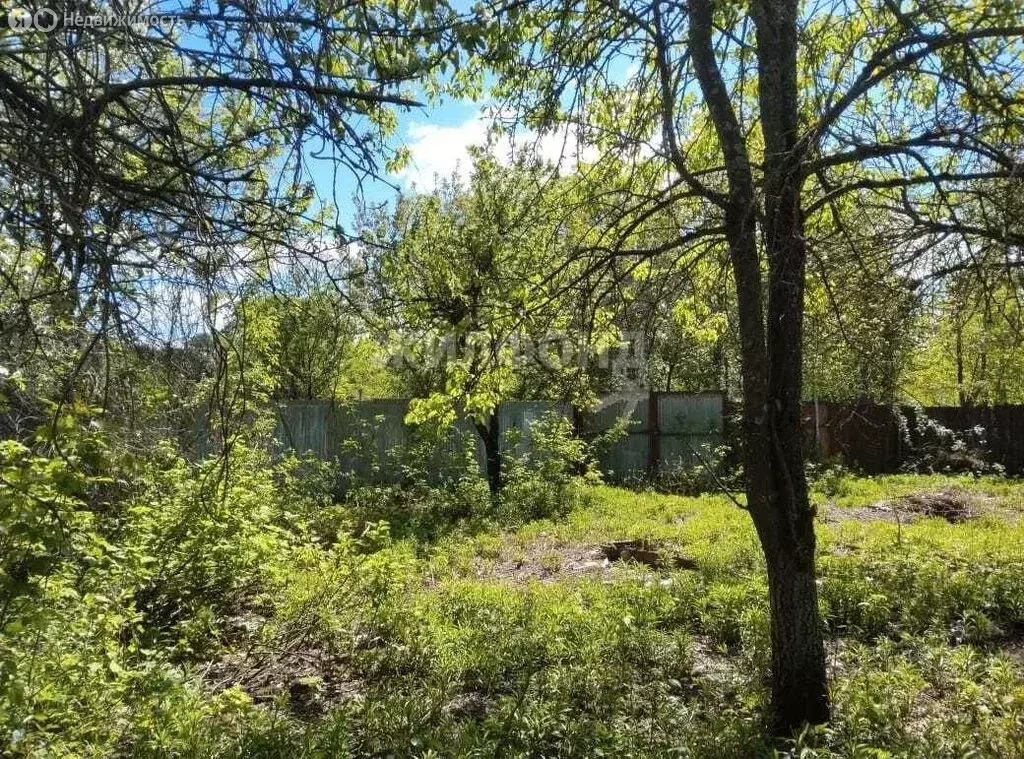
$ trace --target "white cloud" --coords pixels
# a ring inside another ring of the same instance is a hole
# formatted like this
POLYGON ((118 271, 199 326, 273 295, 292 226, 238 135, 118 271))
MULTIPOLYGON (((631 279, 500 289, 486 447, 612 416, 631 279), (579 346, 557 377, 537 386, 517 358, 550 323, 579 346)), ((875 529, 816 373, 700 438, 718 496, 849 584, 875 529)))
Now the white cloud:
POLYGON ((408 187, 429 191, 437 185, 438 180, 457 175, 467 178, 473 163, 468 150, 472 146, 485 146, 490 142, 494 154, 501 160, 510 162, 515 154, 531 151, 544 160, 569 170, 581 160, 595 160, 596 149, 579 145, 575 129, 570 127, 558 133, 547 134, 539 138, 534 132, 521 131, 514 135, 489 136, 490 118, 481 112, 456 125, 445 126, 416 122, 409 124, 407 145, 411 156, 410 164, 396 175, 408 187))
POLYGON ((475 116, 458 125, 446 126, 415 122, 408 127, 408 146, 411 156, 410 164, 398 173, 398 177, 405 185, 422 190, 432 189, 438 181, 456 174, 466 175, 471 167, 471 160, 468 150, 469 146, 486 144, 487 138, 487 122, 480 116, 475 116))

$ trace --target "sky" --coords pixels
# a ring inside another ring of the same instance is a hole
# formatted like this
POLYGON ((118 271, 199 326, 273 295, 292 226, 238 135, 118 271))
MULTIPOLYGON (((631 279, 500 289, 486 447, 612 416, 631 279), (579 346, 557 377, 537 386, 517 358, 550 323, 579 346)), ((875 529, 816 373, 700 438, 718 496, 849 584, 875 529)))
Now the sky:
MULTIPOLYGON (((393 200, 397 190, 403 192, 428 192, 435 188, 439 181, 457 174, 466 179, 471 168, 470 147, 486 144, 489 121, 487 100, 477 102, 449 99, 408 111, 397 111, 400 125, 392 144, 407 146, 412 160, 399 173, 388 175, 393 187, 382 181, 364 183, 362 190, 364 199, 373 205, 393 200)), ((566 133, 543 136, 539 141, 533 133, 519 132, 514 141, 507 136, 495 143, 494 152, 502 161, 509 158, 515 145, 529 145, 535 147, 541 157, 564 168, 573 165, 577 156, 574 140, 566 140, 566 133)), ((339 218, 349 228, 354 219, 356 183, 352 177, 340 173, 337 179, 336 192, 332 192, 333 168, 329 160, 308 156, 313 179, 323 199, 337 198, 339 218)))
MULTIPOLYGON (((393 146, 406 145, 411 151, 411 160, 407 168, 396 174, 387 174, 388 182, 376 180, 364 182, 361 189, 363 199, 374 205, 391 201, 398 192, 429 191, 435 187, 438 178, 449 177, 458 172, 465 174, 470 164, 468 147, 486 142, 487 122, 483 115, 482 104, 450 99, 408 111, 398 110, 399 128, 392 141, 393 146)), ((355 219, 356 202, 354 198, 359 188, 355 178, 340 169, 336 178, 333 163, 327 158, 317 158, 314 150, 306 154, 307 167, 323 203, 337 202, 339 219, 349 232, 355 219)))
MULTIPOLYGON (((457 174, 467 179, 472 166, 469 147, 487 144, 490 119, 488 112, 498 104, 485 98, 476 101, 446 98, 437 102, 423 96, 426 106, 408 110, 396 109, 400 127, 391 141, 393 148, 403 145, 409 149, 411 157, 408 166, 396 174, 388 175, 393 187, 381 181, 363 183, 361 196, 370 204, 376 205, 393 200, 398 192, 430 192, 442 180, 457 174)), ((514 151, 520 152, 527 146, 544 160, 559 166, 562 171, 572 171, 578 161, 591 161, 597 158, 595 148, 580 148, 574 129, 570 128, 540 137, 520 128, 513 137, 506 136, 494 143, 494 154, 501 160, 509 160, 514 151)), ((313 180, 325 202, 335 197, 338 205, 338 217, 348 231, 352 231, 356 205, 352 198, 358 188, 354 178, 339 173, 335 187, 331 161, 307 155, 313 180)), ((627 80, 637 70, 631 58, 624 57, 622 61, 612 65, 609 72, 613 79, 627 80)), ((493 82, 485 81, 485 87, 493 82)))
MULTIPOLYGON (((442 180, 457 174, 467 179, 473 164, 468 151, 471 146, 485 145, 490 121, 488 111, 499 105, 485 96, 479 100, 447 98, 435 100, 413 88, 414 96, 419 95, 425 106, 408 110, 396 109, 399 127, 391 142, 392 147, 406 146, 412 155, 409 164, 402 172, 388 176, 393 187, 382 181, 364 182, 361 189, 362 199, 372 206, 393 201, 398 192, 430 192, 442 180)), ((598 158, 596 149, 581 147, 572 127, 543 137, 520 128, 514 138, 505 137, 494 144, 494 153, 500 160, 508 160, 514 152, 529 146, 541 158, 558 166, 562 172, 573 171, 578 161, 594 161, 598 158)), ((354 177, 339 173, 335 181, 333 163, 307 155, 313 180, 324 203, 337 203, 337 218, 348 232, 354 232, 356 202, 353 198, 359 186, 354 177)), ((608 61, 606 73, 610 80, 623 84, 637 73, 639 51, 631 52, 624 48, 608 61)), ((467 11, 470 5, 469 0, 453 0, 456 10, 467 11)), ((495 83, 492 75, 484 75, 484 93, 495 83)), ((565 92, 566 100, 571 99, 571 93, 565 92)))

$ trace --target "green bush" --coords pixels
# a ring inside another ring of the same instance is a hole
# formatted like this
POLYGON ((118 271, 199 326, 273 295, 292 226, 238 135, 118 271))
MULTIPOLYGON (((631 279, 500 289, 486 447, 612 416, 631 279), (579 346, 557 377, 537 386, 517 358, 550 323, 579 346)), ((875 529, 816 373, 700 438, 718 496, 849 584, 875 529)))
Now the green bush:
MULTIPOLYGON (((166 445, 137 460, 106 443, 100 430, 78 424, 60 450, 0 444, 3 626, 0 630, 0 754, 16 756, 620 756, 899 756, 1024 756, 1024 693, 1019 662, 999 650, 1024 621, 1024 534, 1010 510, 1020 508, 1020 486, 1007 480, 955 481, 988 494, 989 515, 957 524, 922 518, 899 526, 884 520, 819 521, 820 602, 827 627, 835 720, 780 746, 764 739, 768 630, 764 566, 750 518, 725 497, 684 498, 591 485, 587 450, 564 423, 553 422, 534 438, 534 454, 514 463, 497 513, 472 458, 461 475, 431 480, 412 456, 403 482, 353 487, 335 501, 336 469, 306 458, 277 458, 239 438, 224 456, 188 463, 166 445), (680 569, 594 562, 601 541, 644 538, 691 562, 680 569)), ((856 478, 845 474, 831 513, 951 482, 933 477, 856 478)))
POLYGON ((651 489, 661 493, 693 497, 705 494, 738 491, 743 489, 743 467, 736 463, 733 449, 727 445, 712 446, 704 444, 694 448, 690 457, 677 459, 662 466, 654 476, 640 474, 624 484, 636 490, 651 489))
MULTIPOLYGON (((218 656, 228 634, 225 620, 249 608, 282 604, 282 620, 300 616, 289 603, 303 586, 280 582, 312 554, 344 576, 353 574, 341 569, 360 562, 348 541, 335 550, 325 548, 311 528, 326 497, 294 474, 302 463, 289 459, 273 464, 265 451, 236 442, 229 455, 194 465, 172 454, 170 447, 155 451, 146 465, 110 454, 88 427, 76 435, 69 433, 59 452, 42 456, 11 440, 0 443, 2 541, 5 547, 0 594, 0 731, 6 752, 30 755, 45 750, 49 754, 106 755, 114 751, 142 751, 142 746, 194 739, 208 747, 209 733, 231 713, 247 709, 247 699, 209 698, 182 667, 218 656), (285 586, 292 591, 278 598, 267 589, 285 586), (113 485, 120 487, 118 501, 110 500, 113 485)), ((379 590, 361 579, 360 604, 379 590)))
MULTIPOLYGON (((506 455, 504 461, 504 484, 500 497, 500 517, 504 523, 517 523, 563 516, 586 502, 588 487, 601 482, 592 443, 577 437, 570 421, 560 414, 549 412, 533 423, 530 429, 531 441, 530 451, 519 456, 506 455)), ((510 436, 506 443, 506 450, 514 450, 518 441, 515 436, 510 436)))

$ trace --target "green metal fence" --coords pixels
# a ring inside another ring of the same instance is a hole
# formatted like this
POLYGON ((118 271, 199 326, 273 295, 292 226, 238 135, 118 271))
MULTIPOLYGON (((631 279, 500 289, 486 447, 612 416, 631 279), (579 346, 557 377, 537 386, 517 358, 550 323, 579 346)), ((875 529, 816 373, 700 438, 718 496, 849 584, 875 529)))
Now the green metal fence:
MULTIPOLYGON (((497 408, 502 440, 515 440, 513 455, 527 454, 532 448, 531 425, 550 412, 572 419, 580 434, 592 437, 612 428, 621 418, 627 420, 626 435, 600 453, 599 462, 604 475, 612 481, 651 475, 681 465, 699 465, 707 451, 723 443, 723 396, 719 393, 688 394, 655 392, 607 397, 594 411, 576 412, 568 405, 544 401, 507 401, 497 408)), ((279 404, 276 438, 282 448, 311 453, 323 459, 338 459, 346 469, 359 470, 372 466, 388 466, 389 453, 412 444, 415 432, 404 422, 410 405, 407 399, 342 402, 326 401, 295 401, 279 404)), ((451 431, 439 454, 458 452, 468 445, 475 445, 477 462, 483 467, 484 451, 471 422, 462 419, 451 431)), ((388 471, 376 472, 388 480, 388 471)))

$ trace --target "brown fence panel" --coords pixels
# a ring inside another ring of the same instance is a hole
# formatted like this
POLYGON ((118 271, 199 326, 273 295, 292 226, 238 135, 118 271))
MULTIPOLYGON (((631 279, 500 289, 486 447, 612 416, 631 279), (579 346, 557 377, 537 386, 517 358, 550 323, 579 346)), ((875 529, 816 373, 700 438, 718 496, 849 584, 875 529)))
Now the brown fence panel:
POLYGON ((870 474, 897 472, 911 453, 898 415, 902 415, 913 440, 919 412, 957 433, 966 433, 976 427, 984 429, 986 457, 989 462, 1001 464, 1009 475, 1024 475, 1024 406, 964 407, 930 407, 919 410, 872 404, 851 404, 814 401, 803 403, 802 413, 808 454, 824 458, 835 457, 870 474))
POLYGON ((823 458, 840 458, 848 465, 856 467, 867 473, 874 474, 897 471, 903 459, 904 448, 899 421, 893 407, 871 404, 846 404, 814 401, 803 404, 803 421, 809 453, 815 452, 823 458))
POLYGON ((984 431, 985 446, 989 461, 1003 465, 1008 475, 1024 475, 1024 405, 1001 405, 988 407, 933 407, 925 409, 926 414, 944 426, 958 432, 963 432, 979 425, 984 431))

